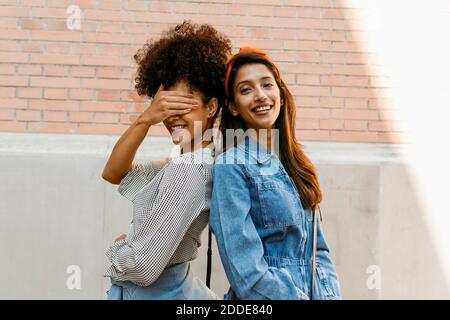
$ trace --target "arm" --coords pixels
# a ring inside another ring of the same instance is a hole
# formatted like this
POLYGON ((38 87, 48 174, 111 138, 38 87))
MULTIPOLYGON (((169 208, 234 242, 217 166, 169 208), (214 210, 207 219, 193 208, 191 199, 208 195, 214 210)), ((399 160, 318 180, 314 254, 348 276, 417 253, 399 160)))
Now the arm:
POLYGON ((250 215, 251 201, 246 179, 239 165, 231 164, 215 164, 213 178, 213 190, 210 217, 210 223, 216 237, 220 255, 227 276, 232 288, 240 299, 298 299, 306 297, 295 285, 290 274, 285 269, 269 267, 264 258, 264 250, 263 245, 250 215))
POLYGON ((150 127, 172 116, 185 114, 197 107, 197 103, 191 94, 172 91, 163 91, 161 86, 153 99, 151 104, 125 132, 116 143, 110 156, 104 168, 102 175, 103 179, 113 184, 118 184, 123 178, 132 168, 132 163, 138 148, 147 134, 150 127))
POLYGON ((166 169, 164 180, 161 184, 157 202, 152 210, 147 216, 132 238, 127 241, 119 240, 110 247, 107 254, 118 275, 118 280, 125 281, 131 281, 140 285, 147 286, 154 282, 160 275, 169 262, 173 254, 179 245, 189 227, 195 219, 206 206, 204 168, 200 165, 180 165, 170 164, 166 169))

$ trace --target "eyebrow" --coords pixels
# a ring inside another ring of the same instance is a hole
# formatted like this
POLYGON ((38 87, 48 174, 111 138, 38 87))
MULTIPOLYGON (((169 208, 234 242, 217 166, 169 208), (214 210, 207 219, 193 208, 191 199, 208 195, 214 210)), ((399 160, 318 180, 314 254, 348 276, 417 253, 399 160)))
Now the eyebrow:
MULTIPOLYGON (((240 82, 235 86, 237 87, 242 84, 250 82, 253 82, 250 80, 245 80, 240 82)), ((273 77, 267 76, 268 77, 263 77, 258 80, 260 81, 268 79, 273 79, 273 77)))

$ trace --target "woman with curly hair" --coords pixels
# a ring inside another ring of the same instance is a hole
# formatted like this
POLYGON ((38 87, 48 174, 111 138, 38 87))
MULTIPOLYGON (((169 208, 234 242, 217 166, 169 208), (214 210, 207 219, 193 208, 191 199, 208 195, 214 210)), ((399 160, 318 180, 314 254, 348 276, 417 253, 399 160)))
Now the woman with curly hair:
POLYGON ((147 43, 134 57, 139 67, 136 79, 136 88, 138 93, 152 98, 150 105, 125 132, 115 145, 103 172, 103 178, 113 184, 119 184, 118 191, 133 203, 133 221, 129 234, 119 236, 107 251, 111 266, 105 275, 111 277, 112 285, 108 293, 108 299, 217 299, 216 295, 192 274, 189 262, 197 257, 201 233, 208 224, 211 183, 211 168, 214 150, 209 147, 211 143, 200 138, 204 132, 211 127, 218 112, 224 102, 223 80, 225 72, 225 63, 231 49, 230 40, 208 25, 197 25, 186 21, 168 31, 157 41, 147 43), (163 123, 171 135, 173 143, 180 145, 181 155, 172 159, 133 165, 136 152, 151 127, 159 122, 163 123))

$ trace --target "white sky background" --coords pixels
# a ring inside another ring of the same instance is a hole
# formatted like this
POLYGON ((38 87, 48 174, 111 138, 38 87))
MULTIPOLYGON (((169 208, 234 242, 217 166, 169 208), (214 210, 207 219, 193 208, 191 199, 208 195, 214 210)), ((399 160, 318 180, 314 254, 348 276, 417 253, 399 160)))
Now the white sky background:
POLYGON ((409 144, 407 150, 407 162, 412 164, 413 171, 411 174, 422 205, 426 223, 440 257, 443 269, 447 271, 447 282, 450 286, 450 142, 450 45, 450 0, 347 0, 346 3, 361 9, 357 11, 365 19, 348 21, 354 25, 365 30, 360 41, 367 42, 367 49, 375 53, 375 59, 389 76, 388 84, 390 93, 391 105, 396 107, 396 115, 407 134, 409 144))

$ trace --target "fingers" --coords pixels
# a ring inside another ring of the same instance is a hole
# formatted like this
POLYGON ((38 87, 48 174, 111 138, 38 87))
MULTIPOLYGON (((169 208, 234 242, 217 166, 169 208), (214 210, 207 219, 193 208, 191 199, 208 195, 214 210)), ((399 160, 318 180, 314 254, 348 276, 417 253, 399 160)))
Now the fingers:
POLYGON ((164 95, 164 100, 168 102, 172 102, 189 104, 196 105, 198 104, 198 101, 195 99, 184 96, 180 96, 169 95, 165 96, 164 95))
POLYGON ((169 96, 180 97, 192 98, 195 96, 191 93, 180 91, 176 91, 166 90, 168 91, 161 90, 160 93, 167 97, 169 96))
POLYGON ((169 110, 173 110, 188 109, 196 109, 200 106, 197 104, 184 103, 176 102, 165 102, 163 106, 169 110))
POLYGON ((173 116, 177 115, 181 115, 186 114, 192 111, 192 109, 188 108, 190 109, 174 109, 168 110, 166 114, 167 114, 167 118, 173 116))

